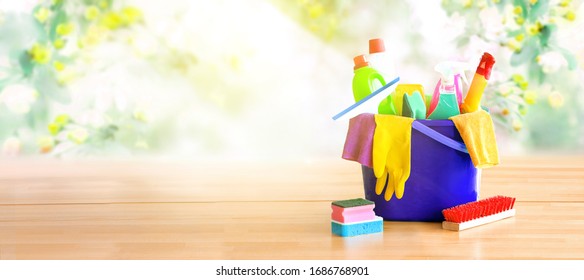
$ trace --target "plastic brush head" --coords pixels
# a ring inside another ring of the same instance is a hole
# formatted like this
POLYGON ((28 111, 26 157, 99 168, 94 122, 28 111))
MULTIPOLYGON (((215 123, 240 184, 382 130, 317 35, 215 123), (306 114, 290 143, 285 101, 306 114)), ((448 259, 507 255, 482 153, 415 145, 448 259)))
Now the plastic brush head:
POLYGON ((495 196, 489 198, 456 206, 443 210, 442 212, 446 221, 456 223, 461 223, 476 219, 495 214, 512 209, 513 209, 516 198, 503 196, 495 196))

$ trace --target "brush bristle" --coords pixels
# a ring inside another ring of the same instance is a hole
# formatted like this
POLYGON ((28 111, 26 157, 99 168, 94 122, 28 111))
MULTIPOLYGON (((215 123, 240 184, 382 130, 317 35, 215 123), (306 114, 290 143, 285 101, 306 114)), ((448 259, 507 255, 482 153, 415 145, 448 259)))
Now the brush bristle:
POLYGON ((442 212, 446 221, 456 223, 461 223, 487 216, 499 213, 513 208, 514 206, 515 198, 503 196, 495 196, 489 198, 456 206, 443 210, 442 212))

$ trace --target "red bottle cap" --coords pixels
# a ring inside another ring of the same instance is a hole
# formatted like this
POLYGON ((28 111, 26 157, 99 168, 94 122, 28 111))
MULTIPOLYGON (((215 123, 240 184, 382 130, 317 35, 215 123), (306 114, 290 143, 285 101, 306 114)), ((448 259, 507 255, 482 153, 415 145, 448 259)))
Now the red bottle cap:
POLYGON ((478 67, 477 68, 476 73, 483 75, 487 81, 490 77, 491 71, 495 61, 494 57, 490 54, 485 52, 482 57, 478 67))
POLYGON ((383 39, 379 38, 375 38, 377 39, 370 39, 369 42, 369 53, 371 54, 375 53, 384 52, 385 51, 385 47, 383 39))
POLYGON ((364 55, 360 55, 355 57, 354 58, 354 70, 358 69, 362 67, 368 66, 369 64, 369 63, 364 55))

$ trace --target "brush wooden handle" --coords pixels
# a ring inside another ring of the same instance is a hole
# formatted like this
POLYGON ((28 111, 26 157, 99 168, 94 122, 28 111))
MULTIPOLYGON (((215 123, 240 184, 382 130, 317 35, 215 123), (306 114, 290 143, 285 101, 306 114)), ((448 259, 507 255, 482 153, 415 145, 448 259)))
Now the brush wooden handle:
POLYGON ((445 221, 442 224, 442 228, 448 230, 457 231, 461 231, 470 228, 482 225, 500 220, 514 216, 516 212, 515 209, 511 209, 496 214, 487 216, 461 223, 456 223, 445 221))

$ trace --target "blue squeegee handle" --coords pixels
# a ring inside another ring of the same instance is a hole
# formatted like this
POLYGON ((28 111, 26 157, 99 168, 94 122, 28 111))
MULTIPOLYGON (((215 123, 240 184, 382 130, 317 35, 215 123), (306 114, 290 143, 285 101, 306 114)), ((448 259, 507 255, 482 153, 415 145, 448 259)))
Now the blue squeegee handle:
POLYGON ((453 149, 466 153, 468 153, 468 151, 465 144, 461 142, 452 139, 446 136, 417 121, 412 122, 412 128, 433 139, 440 143, 445 145, 453 149))
POLYGON ((399 82, 400 78, 398 77, 393 80, 382 87, 378 89, 372 93, 368 95, 356 103, 355 103, 349 107, 337 114, 337 115, 333 116, 333 120, 337 120, 338 119, 344 115, 358 106, 364 103, 384 90, 398 82, 399 82))

